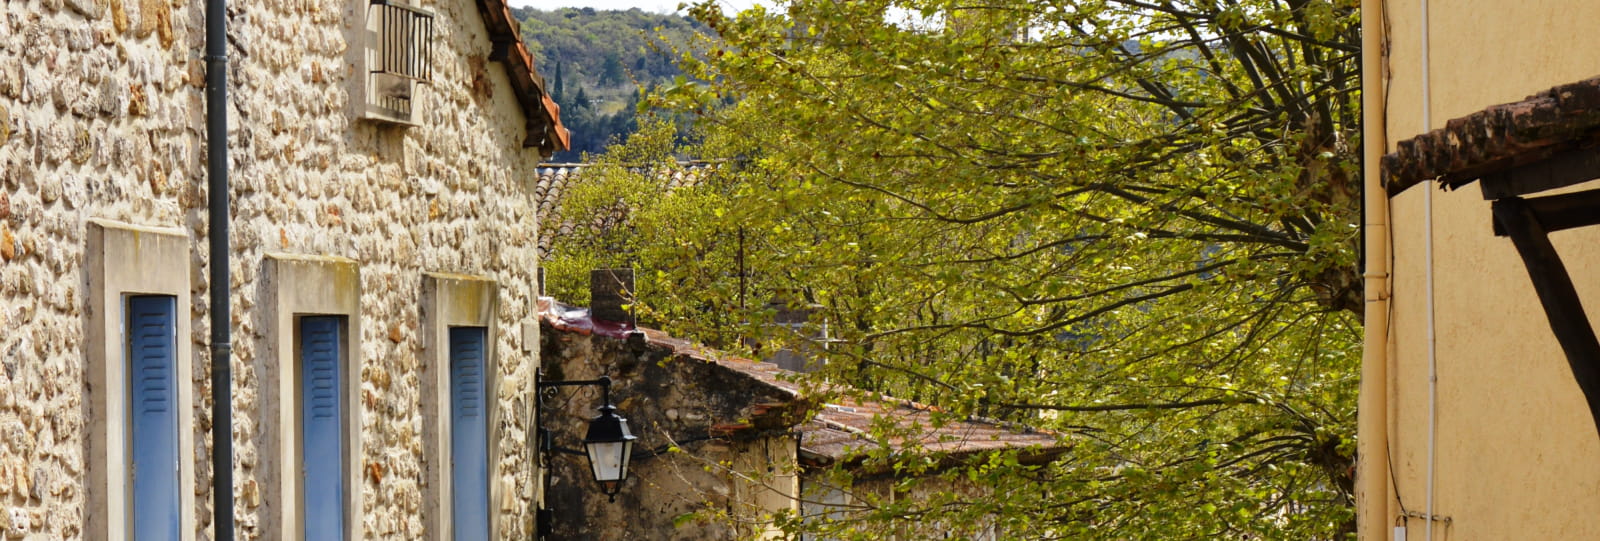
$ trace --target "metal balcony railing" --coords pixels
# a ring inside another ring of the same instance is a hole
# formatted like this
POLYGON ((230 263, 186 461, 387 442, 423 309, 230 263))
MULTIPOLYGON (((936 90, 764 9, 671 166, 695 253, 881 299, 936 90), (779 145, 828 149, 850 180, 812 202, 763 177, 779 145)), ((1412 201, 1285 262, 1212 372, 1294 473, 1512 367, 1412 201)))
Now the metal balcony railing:
POLYGON ((410 115, 412 98, 411 83, 430 83, 432 74, 433 14, 416 8, 389 3, 389 0, 375 0, 371 4, 376 20, 376 42, 373 47, 374 57, 370 66, 378 105, 405 115, 410 115))

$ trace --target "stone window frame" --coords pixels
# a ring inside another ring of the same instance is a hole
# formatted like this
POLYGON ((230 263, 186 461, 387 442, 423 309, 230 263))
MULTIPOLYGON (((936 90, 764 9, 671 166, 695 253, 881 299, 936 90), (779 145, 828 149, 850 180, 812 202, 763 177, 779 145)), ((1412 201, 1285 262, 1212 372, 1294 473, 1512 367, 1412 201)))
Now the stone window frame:
POLYGON ((500 376, 497 320, 498 310, 498 283, 491 278, 458 274, 428 272, 423 275, 419 332, 422 347, 420 396, 422 415, 425 464, 423 501, 438 503, 424 511, 423 523, 429 540, 452 541, 454 514, 450 504, 452 491, 450 402, 449 385, 449 328, 464 326, 486 328, 486 403, 488 410, 488 473, 491 520, 489 525, 490 539, 500 539, 502 515, 493 511, 503 498, 503 488, 500 482, 501 443, 500 376))
POLYGON ((297 332, 300 316, 345 316, 339 402, 345 416, 342 437, 345 497, 344 539, 362 540, 363 487, 359 460, 363 455, 361 402, 361 297, 360 266, 357 261, 343 257, 276 253, 267 253, 263 265, 265 351, 256 367, 261 375, 262 465, 263 539, 299 539, 303 536, 302 498, 298 472, 301 456, 300 427, 298 415, 301 397, 298 385, 297 332))
POLYGON ((84 279, 87 320, 85 357, 87 426, 86 495, 86 535, 91 538, 113 541, 127 540, 131 518, 128 415, 127 363, 125 359, 124 314, 127 298, 133 295, 167 295, 175 298, 175 377, 177 384, 178 424, 180 541, 195 540, 195 397, 192 378, 196 361, 191 340, 190 239, 185 229, 142 226, 101 219, 87 221, 84 279))

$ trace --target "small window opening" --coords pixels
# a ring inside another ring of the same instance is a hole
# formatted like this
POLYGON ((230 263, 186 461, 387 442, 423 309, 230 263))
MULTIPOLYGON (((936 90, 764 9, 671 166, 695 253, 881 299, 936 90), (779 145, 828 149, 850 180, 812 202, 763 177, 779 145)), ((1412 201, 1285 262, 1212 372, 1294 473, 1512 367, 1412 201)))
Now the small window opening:
POLYGON ((488 427, 489 369, 487 363, 487 327, 451 327, 449 331, 449 360, 451 431, 453 537, 454 541, 487 541, 489 537, 488 427))
POLYGON ((301 435, 299 465, 304 541, 336 541, 344 538, 346 501, 344 432, 347 414, 341 404, 341 392, 346 362, 343 353, 346 325, 344 316, 304 316, 299 318, 297 384, 300 395, 297 411, 301 435))
POLYGON ((129 392, 130 487, 131 529, 134 539, 178 539, 182 522, 180 490, 179 415, 177 369, 176 298, 164 295, 141 295, 127 297, 125 320, 125 347, 129 392))
POLYGON ((369 67, 373 93, 372 102, 379 107, 390 110, 399 117, 410 117, 413 108, 414 84, 431 84, 432 74, 433 14, 417 8, 392 3, 388 0, 376 0, 370 4, 376 39, 369 67))

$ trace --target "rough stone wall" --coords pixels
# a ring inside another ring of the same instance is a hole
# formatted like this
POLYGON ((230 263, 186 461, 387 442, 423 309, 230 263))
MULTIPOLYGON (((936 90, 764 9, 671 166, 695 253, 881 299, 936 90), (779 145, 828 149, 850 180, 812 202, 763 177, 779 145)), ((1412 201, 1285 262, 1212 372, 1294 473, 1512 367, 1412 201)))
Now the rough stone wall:
MULTIPOLYGON (((418 304, 423 271, 484 275, 499 281, 499 342, 502 488, 511 495, 501 537, 521 538, 532 529, 524 399, 538 356, 524 352, 522 324, 535 318, 535 208, 523 182, 536 176, 537 151, 521 148, 524 121, 501 67, 487 60, 490 44, 473 1, 423 0, 420 6, 435 12, 434 83, 420 91, 425 103, 416 126, 402 128, 353 119, 349 112, 351 71, 346 52, 357 25, 356 3, 291 0, 233 1, 229 8, 229 136, 232 176, 234 438, 238 539, 260 536, 258 465, 264 460, 258 426, 267 407, 257 394, 263 370, 276 369, 276 360, 264 359, 261 271, 265 252, 337 255, 360 261, 363 292, 360 367, 364 450, 361 523, 372 540, 422 538, 420 510, 439 505, 422 501, 420 436, 418 304)), ((80 538, 87 513, 84 502, 84 253, 86 220, 93 218, 184 229, 192 235, 191 259, 185 269, 193 283, 192 322, 196 492, 196 538, 209 539, 211 497, 205 185, 202 4, 169 0, 0 0, 0 330, 0 508, 0 525, 9 537, 80 538)))
POLYGON ((80 278, 88 217, 100 217, 154 225, 191 227, 198 195, 183 178, 199 178, 197 127, 192 111, 199 98, 188 69, 191 27, 166 2, 38 1, 0 3, 0 188, 0 329, 0 483, 0 524, 8 538, 79 538, 86 518, 85 499, 84 303, 87 297, 80 278))
MULTIPOLYGON (((638 439, 626 482, 612 503, 599 491, 583 455, 557 452, 551 468, 551 486, 543 499, 555 516, 553 539, 592 540, 740 539, 757 535, 764 527, 762 514, 793 501, 761 486, 772 486, 792 497, 797 491, 793 485, 796 447, 790 432, 785 428, 751 429, 727 435, 718 429, 748 421, 761 404, 789 403, 793 397, 749 381, 735 371, 656 343, 644 344, 546 327, 541 331, 542 357, 549 380, 581 380, 607 375, 613 379, 612 399, 638 439)), ((555 446, 581 453, 584 433, 602 398, 598 388, 565 389, 545 396, 544 425, 555 433, 555 446)))

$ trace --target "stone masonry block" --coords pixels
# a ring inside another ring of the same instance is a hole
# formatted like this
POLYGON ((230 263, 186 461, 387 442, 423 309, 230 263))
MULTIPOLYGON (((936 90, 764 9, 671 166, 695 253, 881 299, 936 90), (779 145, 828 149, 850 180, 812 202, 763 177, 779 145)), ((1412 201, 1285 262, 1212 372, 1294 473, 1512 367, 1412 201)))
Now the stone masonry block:
POLYGON ((65 0, 66 5, 74 11, 91 20, 98 19, 102 14, 105 8, 105 0, 65 0))

